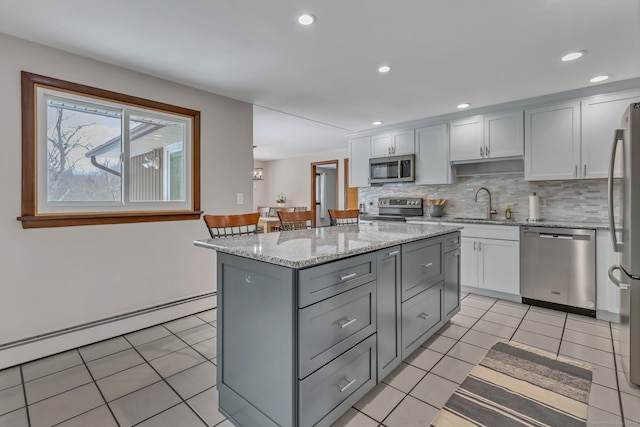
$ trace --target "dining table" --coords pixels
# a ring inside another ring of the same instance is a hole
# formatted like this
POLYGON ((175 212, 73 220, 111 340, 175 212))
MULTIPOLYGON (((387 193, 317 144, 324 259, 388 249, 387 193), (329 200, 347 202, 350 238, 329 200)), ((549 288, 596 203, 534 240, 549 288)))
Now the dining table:
POLYGON ((279 217, 260 217, 258 222, 258 226, 263 228, 264 232, 267 233, 274 231, 279 231, 281 225, 279 217))

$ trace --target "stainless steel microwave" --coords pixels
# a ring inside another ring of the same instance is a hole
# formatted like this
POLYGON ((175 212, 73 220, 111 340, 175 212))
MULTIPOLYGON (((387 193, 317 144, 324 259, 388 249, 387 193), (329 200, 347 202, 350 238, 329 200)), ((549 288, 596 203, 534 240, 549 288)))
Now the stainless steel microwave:
POLYGON ((415 181, 415 154, 408 155, 376 158, 369 159, 369 172, 370 184, 378 184, 400 182, 411 182, 415 181))

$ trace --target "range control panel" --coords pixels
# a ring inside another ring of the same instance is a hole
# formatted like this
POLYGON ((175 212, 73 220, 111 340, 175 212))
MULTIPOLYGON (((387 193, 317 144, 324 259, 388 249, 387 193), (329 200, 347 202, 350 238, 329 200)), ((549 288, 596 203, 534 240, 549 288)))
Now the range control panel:
POLYGON ((380 198, 378 201, 378 207, 417 207, 422 208, 423 202, 423 198, 380 198))

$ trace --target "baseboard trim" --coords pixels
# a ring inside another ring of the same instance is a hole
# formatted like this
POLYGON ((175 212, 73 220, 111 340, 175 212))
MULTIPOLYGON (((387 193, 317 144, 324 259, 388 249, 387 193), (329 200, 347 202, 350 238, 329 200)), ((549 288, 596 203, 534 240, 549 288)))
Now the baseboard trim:
POLYGON ((72 327, 14 341, 0 345, 0 369, 6 368, 79 347, 128 333, 216 307, 218 302, 216 292, 208 293, 174 301, 79 325, 72 327))

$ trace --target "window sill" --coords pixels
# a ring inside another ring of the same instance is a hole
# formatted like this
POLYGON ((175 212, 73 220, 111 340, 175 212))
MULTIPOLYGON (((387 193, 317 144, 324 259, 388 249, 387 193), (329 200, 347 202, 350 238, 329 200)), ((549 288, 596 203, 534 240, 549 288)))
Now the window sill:
POLYGON ((71 226, 112 224, 169 221, 199 220, 203 211, 192 211, 186 212, 182 211, 164 212, 152 211, 154 212, 138 212, 98 214, 89 213, 83 214, 42 215, 32 216, 21 216, 16 219, 22 222, 23 229, 36 228, 65 227, 71 226))

